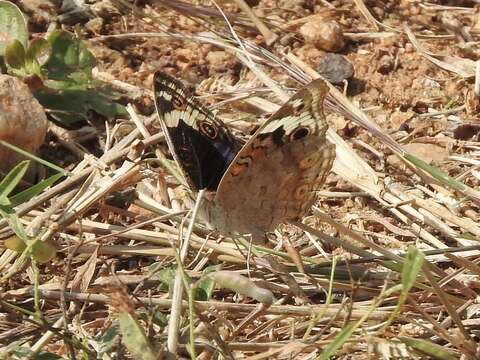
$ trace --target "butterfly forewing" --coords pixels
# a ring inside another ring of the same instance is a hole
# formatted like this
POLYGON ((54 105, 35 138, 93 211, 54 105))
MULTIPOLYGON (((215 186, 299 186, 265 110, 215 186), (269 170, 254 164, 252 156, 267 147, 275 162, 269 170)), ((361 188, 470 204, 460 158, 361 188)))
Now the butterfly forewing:
POLYGON ((220 181, 226 170, 240 148, 241 144, 231 133, 225 125, 195 99, 187 90, 180 81, 160 72, 156 72, 154 76, 154 93, 156 107, 162 128, 165 134, 170 151, 181 169, 190 186, 195 190, 203 189, 216 190, 220 181))

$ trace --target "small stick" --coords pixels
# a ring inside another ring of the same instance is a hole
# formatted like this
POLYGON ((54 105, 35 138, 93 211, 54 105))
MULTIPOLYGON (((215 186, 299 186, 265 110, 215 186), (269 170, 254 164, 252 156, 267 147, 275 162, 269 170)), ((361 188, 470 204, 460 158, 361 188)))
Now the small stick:
MULTIPOLYGON (((30 350, 35 354, 45 347, 56 334, 50 330, 48 330, 39 338, 35 344, 33 344, 30 350)), ((53 328, 58 329, 60 329, 64 319, 65 318, 61 317, 53 324, 53 328)))
MULTIPOLYGON (((292 305, 272 305, 265 310, 266 314, 271 315, 300 316, 310 316, 316 312, 325 311, 324 316, 335 316, 339 311, 339 305, 344 305, 334 303, 327 306, 320 304, 311 304, 302 306, 292 305)), ((258 308, 258 304, 229 303, 221 301, 196 301, 195 306, 198 311, 210 311, 214 309, 217 311, 224 311, 241 316, 248 312, 253 312, 258 308)), ((108 302, 108 296, 103 294, 70 292, 65 294, 66 300, 79 301, 86 301, 90 303, 97 303, 104 304, 108 302)), ((154 297, 138 297, 137 300, 143 304, 157 306, 161 309, 170 309, 174 300, 154 297)), ((52 299, 60 299, 60 291, 39 289, 39 294, 41 298, 52 299)), ((389 308, 377 310, 370 318, 372 320, 385 321, 390 313, 389 308)), ((351 319, 357 319, 364 315, 365 311, 362 304, 358 309, 354 309, 351 314, 351 319)), ((27 288, 23 295, 15 295, 16 299, 22 296, 33 294, 33 290, 27 288)), ((188 309, 188 301, 182 300, 182 308, 188 309)), ((4 305, 5 301, 0 300, 0 304, 4 305)))
POLYGON ((244 0, 233 0, 246 14, 252 21, 265 39, 267 45, 269 46, 273 44, 277 39, 278 35, 274 33, 269 29, 267 27, 262 20, 258 18, 248 5, 244 0))
POLYGON ((370 12, 364 3, 363 0, 354 0, 354 2, 357 6, 359 10, 361 13, 374 29, 378 32, 380 29, 377 21, 370 12))
MULTIPOLYGON (((182 309, 183 281, 182 283, 182 271, 180 267, 184 265, 179 263, 176 273, 173 290, 171 312, 168 327, 168 338, 167 343, 168 351, 172 354, 176 354, 178 346, 178 337, 180 320, 182 309)), ((189 241, 192 234, 195 221, 205 190, 203 189, 198 192, 197 199, 192 214, 185 238, 181 246, 180 254, 180 258, 183 263, 187 254, 189 245, 189 241)))
POLYGON ((480 95, 480 60, 476 62, 475 75, 474 93, 478 98, 480 95))

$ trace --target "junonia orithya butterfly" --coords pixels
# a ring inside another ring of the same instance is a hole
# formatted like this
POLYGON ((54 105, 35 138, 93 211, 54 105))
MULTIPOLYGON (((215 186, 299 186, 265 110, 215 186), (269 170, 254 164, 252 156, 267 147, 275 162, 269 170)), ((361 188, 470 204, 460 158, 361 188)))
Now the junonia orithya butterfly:
POLYGON ((308 213, 316 198, 315 193, 323 184, 332 166, 335 156, 335 146, 326 139, 327 124, 323 112, 323 101, 329 87, 320 79, 314 80, 294 95, 258 129, 245 145, 234 137, 225 124, 194 99, 179 81, 157 71, 154 76, 154 87, 155 101, 161 125, 174 158, 179 165, 192 190, 206 189, 214 192, 213 200, 206 203, 207 220, 222 234, 252 234, 255 238, 262 237, 266 232, 274 230, 281 222, 300 219, 308 213))

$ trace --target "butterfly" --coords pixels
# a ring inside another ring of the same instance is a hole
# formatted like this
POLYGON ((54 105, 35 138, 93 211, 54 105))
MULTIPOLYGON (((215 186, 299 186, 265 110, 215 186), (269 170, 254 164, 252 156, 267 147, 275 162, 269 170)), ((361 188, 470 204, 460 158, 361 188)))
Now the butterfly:
POLYGON ((224 123, 195 99, 179 81, 157 70, 153 80, 155 103, 161 126, 166 136, 169 149, 192 190, 206 189, 214 193, 211 200, 206 202, 205 214, 208 222, 222 234, 251 234, 254 239, 262 238, 266 232, 273 231, 279 224, 292 220, 299 220, 307 214, 316 199, 315 192, 323 185, 335 158, 335 146, 326 139, 327 125, 323 111, 323 101, 329 89, 323 80, 314 80, 296 93, 276 112, 266 120, 245 144, 235 137, 224 123))

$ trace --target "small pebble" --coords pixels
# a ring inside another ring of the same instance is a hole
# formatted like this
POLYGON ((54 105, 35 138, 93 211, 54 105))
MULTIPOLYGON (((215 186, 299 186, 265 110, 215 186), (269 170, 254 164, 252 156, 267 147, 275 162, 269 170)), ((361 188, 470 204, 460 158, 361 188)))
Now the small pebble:
POLYGON ((320 49, 332 52, 339 52, 345 47, 345 39, 340 25, 335 21, 325 21, 312 21, 305 24, 299 29, 307 44, 311 44, 320 49))
POLYGON ((341 84, 345 80, 350 79, 354 74, 354 68, 352 64, 343 56, 338 54, 331 53, 327 53, 320 61, 320 63, 317 68, 317 71, 330 82, 333 84, 341 84))

